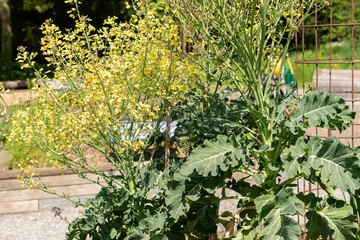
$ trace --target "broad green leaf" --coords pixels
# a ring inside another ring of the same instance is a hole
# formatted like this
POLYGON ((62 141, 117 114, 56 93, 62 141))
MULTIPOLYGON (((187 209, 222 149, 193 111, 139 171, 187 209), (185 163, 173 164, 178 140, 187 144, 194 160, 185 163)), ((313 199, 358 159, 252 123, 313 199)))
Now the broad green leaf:
MULTIPOLYGON (((152 235, 150 238, 150 240, 168 240, 170 239, 166 236, 162 234, 155 234, 157 235, 152 235)), ((172 238, 171 240, 173 240, 172 238)))
POLYGON ((300 235, 300 228, 299 223, 294 220, 290 218, 285 216, 281 216, 281 226, 278 232, 277 231, 277 236, 279 236, 279 239, 288 240, 292 240, 292 239, 296 240, 299 239, 300 235))
POLYGON ((198 200, 200 197, 200 190, 202 189, 211 195, 214 194, 216 189, 221 188, 225 186, 224 176, 208 177, 204 177, 199 175, 195 172, 186 176, 181 174, 182 172, 178 171, 174 178, 175 180, 169 181, 168 185, 168 189, 166 193, 165 201, 170 210, 170 213, 173 218, 177 219, 181 216, 183 216, 187 213, 190 208, 189 201, 193 202, 198 200), (190 179, 192 180, 188 180, 187 177, 190 179))
POLYGON ((288 178, 294 178, 300 171, 301 173, 301 167, 304 155, 306 154, 305 149, 307 149, 307 145, 304 138, 298 138, 295 144, 295 147, 288 149, 285 150, 286 155, 281 158, 282 160, 284 169, 288 178))
POLYGON ((263 227, 260 231, 260 240, 295 240, 299 239, 300 235, 300 227, 298 223, 294 220, 286 216, 282 215, 280 209, 275 208, 270 211, 265 218, 263 223, 263 227))
POLYGON ((117 228, 112 228, 110 232, 110 236, 109 234, 110 239, 118 239, 120 237, 121 233, 121 231, 118 232, 116 229, 117 228))
POLYGON ((164 227, 166 223, 166 220, 167 216, 163 213, 156 213, 158 214, 142 219, 139 223, 139 228, 142 230, 147 230, 151 231, 158 230, 162 230, 164 227))
POLYGON ((150 240, 150 237, 147 235, 146 235, 142 232, 138 230, 134 229, 128 236, 123 239, 126 240, 150 240))
POLYGON ((154 168, 154 164, 151 165, 149 164, 141 168, 138 176, 137 179, 136 179, 140 187, 141 194, 146 195, 150 189, 154 187, 157 184, 158 180, 160 174, 158 173, 160 172, 155 169, 154 168))
POLYGON ((331 240, 349 240, 356 239, 357 225, 357 219, 355 214, 354 216, 352 207, 343 201, 339 200, 328 200, 324 208, 320 210, 314 211, 310 211, 306 214, 308 221, 307 225, 308 233, 308 237, 311 239, 317 239, 320 235, 324 239, 328 239, 329 236, 331 240))
POLYGON ((209 233, 216 232, 217 227, 216 225, 216 221, 219 216, 219 206, 220 202, 219 198, 216 197, 212 195, 204 195, 206 196, 202 196, 196 201, 191 203, 191 207, 190 212, 188 215, 192 216, 196 218, 196 226, 191 231, 195 229, 202 229, 209 233))
POLYGON ((251 230, 243 231, 238 231, 233 234, 230 238, 226 238, 223 240, 254 240, 258 239, 257 236, 258 235, 256 229, 252 228, 251 230))
POLYGON ((261 146, 257 151, 258 153, 262 153, 268 151, 270 147, 268 146, 270 145, 265 144, 261 146))
POLYGON ((307 177, 313 176, 315 174, 317 180, 326 191, 327 189, 330 194, 332 189, 338 188, 345 192, 348 191, 354 193, 356 189, 360 189, 360 167, 359 160, 352 149, 340 143, 339 138, 332 137, 321 140, 319 136, 314 136, 307 144, 303 138, 298 139, 294 148, 287 150, 288 155, 282 158, 284 168, 286 173, 289 178, 295 177, 298 173, 302 173, 307 177))
POLYGON ((240 120, 244 124, 248 118, 244 114, 247 110, 243 101, 227 99, 225 95, 223 95, 224 91, 222 90, 219 95, 208 96, 211 103, 204 108, 200 107, 200 103, 202 103, 204 99, 202 97, 196 96, 194 92, 187 94, 188 96, 184 101, 176 106, 174 110, 175 118, 179 121, 174 135, 179 138, 184 138, 196 145, 201 144, 206 139, 214 139, 219 135, 226 135, 228 136, 232 134, 239 135, 243 131, 243 127, 239 124, 240 120))
POLYGON ((327 128, 335 130, 336 128, 341 132, 351 125, 355 117, 355 112, 349 109, 344 100, 334 93, 330 93, 317 91, 313 91, 304 95, 301 99, 300 103, 297 105, 297 109, 292 117, 289 122, 288 125, 293 133, 297 133, 297 129, 305 130, 307 127, 320 127, 327 128), (305 126, 301 121, 305 120, 305 126))
POLYGON ((263 179, 262 178, 262 174, 256 174, 251 177, 254 179, 255 183, 260 185, 262 183, 263 179))
POLYGON ((260 239, 298 239, 300 235, 300 228, 298 223, 285 215, 294 215, 298 213, 304 214, 304 203, 294 194, 292 189, 288 188, 280 191, 275 195, 263 195, 256 198, 255 201, 257 211, 259 214, 259 218, 261 225, 260 235, 260 239))
POLYGON ((167 192, 165 201, 167 205, 170 209, 170 214, 173 218, 178 219, 182 216, 185 216, 186 212, 190 209, 188 202, 189 197, 192 201, 196 201, 200 196, 199 193, 200 189, 201 189, 199 184, 195 182, 196 183, 191 183, 187 181, 185 182, 186 181, 181 182, 171 181, 169 184, 169 189, 167 192))
POLYGON ((201 176, 215 176, 219 174, 219 170, 226 171, 230 166, 234 167, 238 166, 241 161, 246 158, 245 149, 241 149, 236 138, 234 137, 218 136, 216 141, 207 141, 202 145, 193 150, 193 151, 188 159, 182 167, 180 171, 184 172, 185 171, 190 174, 194 168, 201 176))
POLYGON ((211 176, 201 180, 201 185, 202 189, 203 189, 210 194, 214 194, 217 189, 219 189, 224 188, 226 184, 225 179, 225 177, 221 176, 211 177, 211 176))
POLYGON ((321 140, 319 136, 315 136, 307 143, 308 147, 307 159, 303 162, 302 167, 308 176, 308 170, 311 169, 316 170, 316 174, 320 177, 321 182, 328 187, 333 188, 338 188, 345 192, 349 190, 353 194, 355 190, 360 188, 360 172, 359 159, 354 157, 354 151, 350 148, 340 143, 338 138, 332 137, 321 140))
POLYGON ((255 202, 257 212, 260 213, 263 211, 267 208, 272 208, 275 204, 275 195, 260 195, 262 196, 257 197, 254 202, 255 202))
POLYGON ((280 191, 275 195, 268 194, 259 196, 260 197, 255 198, 255 203, 257 211, 260 215, 260 220, 268 214, 269 210, 275 208, 279 209, 281 214, 288 215, 294 215, 297 213, 304 214, 304 203, 299 199, 297 197, 293 192, 292 188, 288 188, 280 191))
POLYGON ((76 240, 86 240, 88 234, 80 228, 73 226, 77 223, 73 221, 74 222, 71 222, 69 226, 69 230, 66 234, 66 239, 71 240, 75 239, 76 240))
POLYGON ((276 197, 275 198, 276 202, 276 206, 280 209, 282 215, 283 214, 290 215, 294 215, 298 213, 302 215, 303 215, 305 214, 304 209, 305 207, 303 202, 299 199, 297 197, 293 192, 293 188, 286 188, 288 189, 284 189, 277 193, 276 197))
POLYGON ((354 210, 354 214, 358 213, 359 211, 360 213, 360 190, 356 190, 355 193, 356 194, 351 194, 350 192, 349 196, 350 194, 350 204, 353 208, 354 210))

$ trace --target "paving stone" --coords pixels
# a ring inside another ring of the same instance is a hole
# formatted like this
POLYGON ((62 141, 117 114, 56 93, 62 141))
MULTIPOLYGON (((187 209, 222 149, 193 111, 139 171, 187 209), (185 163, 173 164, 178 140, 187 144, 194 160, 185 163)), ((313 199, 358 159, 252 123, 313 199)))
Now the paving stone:
MULTIPOLYGON (((8 191, 0 191, 0 202, 10 202, 17 201, 34 200, 54 198, 54 195, 38 190, 33 190, 29 191, 23 190, 12 190, 8 191)), ((65 194, 70 196, 74 196, 91 195, 96 194, 100 191, 101 187, 96 184, 83 184, 81 185, 64 186, 58 187, 50 187, 49 190, 54 191, 59 194, 65 194)))
MULTIPOLYGON (((65 220, 60 219, 60 217, 55 215, 53 211, 49 210, 42 211, 24 213, 4 214, 0 215, 0 239, 3 240, 61 240, 65 239, 65 233, 67 232, 68 224, 65 220)), ((74 220, 74 218, 82 216, 79 210, 84 210, 80 207, 75 209, 72 207, 65 207, 61 209, 61 216, 65 219, 70 222, 74 220)))
MULTIPOLYGON (((45 210, 51 210, 55 207, 60 207, 60 208, 74 205, 72 202, 67 200, 63 198, 53 198, 49 199, 40 199, 39 202, 39 209, 40 211, 45 210)), ((87 195, 85 196, 77 196, 71 197, 72 200, 85 204, 87 199, 93 198, 96 196, 94 195, 87 195)))
MULTIPOLYGON (((70 175, 59 175, 43 177, 41 178, 44 183, 47 187, 64 186, 74 185, 85 184, 89 184, 90 182, 89 180, 80 178, 78 175, 74 174, 70 175)), ((18 183, 16 179, 13 178, 11 179, 0 180, 0 191, 11 190, 20 190, 22 189, 21 184, 18 183)), ((98 175, 91 174, 87 174, 87 175, 91 180, 96 181, 100 181, 98 182, 103 183, 106 181, 102 178, 99 178, 98 175)))

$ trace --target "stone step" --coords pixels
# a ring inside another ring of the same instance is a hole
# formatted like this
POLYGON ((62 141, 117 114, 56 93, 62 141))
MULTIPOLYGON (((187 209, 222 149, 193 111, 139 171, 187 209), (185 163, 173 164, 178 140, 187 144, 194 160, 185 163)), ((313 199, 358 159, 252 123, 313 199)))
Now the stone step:
MULTIPOLYGON (((24 189, 25 190, 20 190, 0 191, 0 203, 14 202, 23 201, 46 199, 54 198, 56 196, 39 190, 32 190, 28 191, 24 189)), ((101 187, 96 184, 83 184, 79 185, 64 186, 56 187, 51 187, 47 188, 51 191, 55 191, 58 194, 64 194, 70 196, 94 195, 100 191, 101 187)))
MULTIPOLYGON (((52 209, 53 207, 66 206, 72 205, 72 202, 64 199, 56 195, 47 193, 40 190, 30 190, 22 189, 20 184, 17 181, 18 170, 8 170, 4 171, 0 171, 0 214, 18 213, 27 212, 39 211, 52 209)), ((68 170, 60 170, 56 168, 41 168, 39 169, 35 169, 35 172, 39 173, 43 182, 48 188, 48 190, 53 191, 60 195, 66 195, 76 201, 80 201, 84 204, 87 198, 93 197, 101 190, 101 186, 97 183, 93 183, 86 179, 81 178, 77 175, 68 170)), ((99 162, 96 166, 97 170, 109 175, 118 175, 119 173, 112 163, 108 162, 99 162)), ((104 185, 106 181, 95 174, 89 173, 89 171, 83 171, 89 179, 104 185)), ((144 164, 149 163, 146 160, 144 164)))
MULTIPOLYGON (((34 170, 37 174, 38 172, 41 177, 49 176, 60 175, 65 175, 74 174, 69 170, 61 170, 57 168, 50 167, 46 167, 44 168, 39 168, 34 170)), ((17 177, 19 171, 20 170, 17 169, 13 170, 9 170, 0 172, 0 181, 6 179, 13 179, 17 177)), ((116 171, 116 169, 113 164, 109 162, 105 163, 100 162, 102 163, 100 163, 96 165, 96 169, 99 171, 116 171)), ((83 170, 84 173, 88 172, 87 170, 83 170)))
POLYGON ((6 202, 1 202, 0 205, 0 214, 19 213, 27 212, 31 212, 38 211, 39 209, 39 201, 37 200, 31 200, 30 201, 26 201, 6 202))
MULTIPOLYGON (((80 178, 79 176, 75 174, 70 174, 72 175, 59 175, 43 177, 42 180, 47 187, 64 186, 76 185, 87 184, 91 182, 89 180, 80 178)), ((9 179, 1 180, 0 183, 0 191, 13 190, 20 190, 22 189, 21 185, 17 182, 17 179, 12 178, 14 179, 9 179)), ((100 178, 96 175, 92 174, 87 174, 87 175, 91 180, 95 181, 99 180, 100 183, 104 183, 106 181, 102 178, 100 178)))

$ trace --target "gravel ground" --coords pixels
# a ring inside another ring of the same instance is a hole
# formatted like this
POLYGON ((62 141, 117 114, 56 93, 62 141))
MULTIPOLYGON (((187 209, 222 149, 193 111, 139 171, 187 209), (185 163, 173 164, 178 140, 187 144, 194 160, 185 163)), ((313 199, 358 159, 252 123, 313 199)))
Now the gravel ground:
MULTIPOLYGON (((56 216, 54 210, 44 210, 37 212, 0 215, 0 240, 60 240, 65 239, 65 234, 67 230, 68 223, 56 216)), ((69 206, 61 207, 61 216, 70 222, 77 217, 82 215, 78 212, 82 209, 69 206)), ((223 201, 220 207, 220 212, 229 211, 236 212, 236 203, 232 200, 223 201)), ((224 228, 219 224, 218 229, 219 233, 224 231, 224 228)))
MULTIPOLYGON (((0 240, 60 240, 65 239, 65 234, 67 230, 68 223, 57 216, 55 216, 54 211, 48 210, 42 210, 44 211, 37 212, 14 214, 8 214, 0 215, 0 240)), ((79 212, 80 208, 67 207, 63 207, 61 212, 61 216, 71 222, 75 217, 81 216, 79 212)))

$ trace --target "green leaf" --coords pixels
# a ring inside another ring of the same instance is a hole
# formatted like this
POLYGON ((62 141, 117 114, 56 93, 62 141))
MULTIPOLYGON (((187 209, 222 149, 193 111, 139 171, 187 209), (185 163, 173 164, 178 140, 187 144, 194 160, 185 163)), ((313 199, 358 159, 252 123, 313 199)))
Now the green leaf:
POLYGON ((300 227, 298 223, 294 220, 286 216, 282 215, 280 209, 275 208, 271 210, 264 220, 263 227, 260 231, 260 240, 286 240, 299 239, 300 235, 300 227))
POLYGON ((112 228, 110 232, 110 238, 112 239, 116 239, 120 237, 121 233, 122 232, 119 232, 115 229, 117 228, 112 228))
POLYGON ((202 145, 193 150, 190 156, 183 166, 181 171, 185 171, 190 174, 194 168, 200 175, 205 176, 211 175, 212 176, 218 176, 219 170, 226 171, 230 166, 234 167, 238 166, 241 161, 247 157, 245 154, 245 149, 241 149, 237 139, 234 137, 220 136, 217 137, 216 141, 207 141, 202 145))
POLYGON ((345 192, 349 190, 353 194, 356 189, 360 189, 360 172, 359 159, 354 157, 354 151, 350 148, 340 143, 338 138, 332 137, 321 140, 319 136, 315 136, 307 143, 308 149, 307 158, 303 163, 302 167, 307 175, 309 175, 309 169, 316 170, 316 175, 320 177, 320 182, 330 188, 338 188, 345 192))
POLYGON ((292 178, 294 178, 298 173, 302 171, 301 168, 302 163, 304 155, 306 154, 305 149, 307 149, 307 145, 305 141, 305 138, 298 138, 295 144, 294 148, 287 149, 283 152, 289 154, 282 157, 283 166, 286 173, 287 177, 292 178))
POLYGON ((142 219, 139 223, 139 228, 142 230, 147 230, 151 231, 158 230, 162 230, 164 227, 166 223, 166 220, 167 216, 163 213, 157 213, 156 215, 152 216, 142 219))
POLYGON ((262 195, 258 197, 254 200, 256 207, 258 213, 260 213, 266 209, 267 208, 272 208, 275 204, 275 195, 262 195))
POLYGON ((277 231, 277 236, 279 236, 279 239, 289 240, 292 239, 296 240, 299 239, 300 235, 300 227, 298 223, 294 220, 290 218, 285 216, 281 216, 281 226, 278 232, 277 231))
POLYGON ((349 196, 350 194, 350 204, 354 210, 354 214, 358 214, 356 213, 360 212, 360 190, 355 191, 355 194, 353 194, 350 193, 349 196))
POLYGON ((305 214, 304 209, 305 207, 303 202, 299 199, 297 197, 293 192, 293 188, 286 188, 288 189, 284 189, 277 193, 276 198, 276 204, 279 209, 280 209, 282 215, 283 214, 290 215, 294 215, 298 213, 302 215, 304 215, 305 214))
MULTIPOLYGON (((170 182, 168 191, 166 193, 165 201, 170 210, 169 209, 170 216, 178 220, 181 216, 185 216, 189 210, 191 205, 193 211, 195 206, 201 206, 201 209, 205 207, 208 209, 213 208, 214 205, 219 205, 219 199, 213 195, 215 193, 214 189, 220 188, 225 186, 225 181, 221 176, 217 177, 211 177, 205 178, 201 176, 194 174, 192 181, 187 180, 183 182, 179 182, 173 181, 170 182), (201 189, 206 190, 202 193, 207 195, 201 196, 201 189)), ((200 219, 200 210, 197 214, 200 219)))
POLYGON ((245 154, 246 150, 244 147, 240 148, 239 140, 234 137, 219 136, 215 141, 205 141, 205 143, 195 149, 187 160, 174 174, 173 180, 169 182, 168 189, 166 196, 166 203, 170 209, 170 214, 173 218, 177 219, 185 214, 190 208, 188 201, 195 201, 199 198, 200 190, 203 189, 209 193, 213 193, 217 187, 224 186, 225 182, 221 177, 214 182, 214 179, 209 176, 218 176, 220 172, 228 171, 229 167, 237 167, 241 161, 249 157, 245 154), (199 181, 195 180, 197 178, 201 179, 199 181), (208 176, 210 178, 203 178, 208 176))
POLYGON ((185 214, 190 208, 188 201, 189 197, 192 201, 196 201, 200 196, 199 193, 200 189, 201 189, 199 184, 197 183, 191 183, 187 181, 179 182, 175 181, 171 181, 170 183, 169 181, 169 189, 167 192, 166 196, 165 201, 167 205, 170 209, 169 213, 173 218, 178 219, 182 216, 185 216, 185 214))
POLYGON ((141 193, 142 195, 146 195, 150 189, 154 187, 157 184, 159 176, 159 171, 157 171, 154 167, 155 164, 147 164, 140 169, 138 176, 136 179, 140 188, 141 193))
POLYGON ((205 190, 208 194, 214 194, 216 189, 221 188, 225 186, 224 176, 211 177, 211 176, 205 178, 205 177, 199 175, 195 172, 187 176, 182 174, 182 171, 178 171, 174 178, 175 180, 169 181, 168 187, 168 191, 166 193, 165 201, 170 210, 170 214, 173 218, 177 219, 182 216, 186 214, 190 208, 189 201, 193 202, 198 200, 200 197, 200 193, 201 189, 205 190), (191 179, 192 180, 188 180, 187 177, 191 179))
POLYGON ((264 218, 268 214, 269 210, 276 208, 279 209, 281 214, 290 215, 294 215, 297 213, 304 215, 304 203, 299 199, 297 197, 293 192, 293 188, 288 188, 280 191, 275 195, 270 194, 264 195, 258 196, 260 197, 255 198, 255 203, 257 211, 260 215, 260 219, 264 218))
POLYGON ((259 185, 263 182, 262 175, 263 174, 258 173, 260 174, 256 174, 251 177, 254 179, 255 183, 259 185))
POLYGON ((300 228, 298 223, 285 215, 294 215, 298 213, 304 214, 304 204, 293 192, 292 188, 288 188, 282 190, 275 195, 269 194, 260 196, 255 199, 255 203, 257 211, 259 214, 259 219, 262 227, 260 231, 260 239, 299 239, 300 235, 300 228))
POLYGON ((66 239, 71 240, 75 239, 76 240, 86 240, 87 236, 88 236, 87 232, 83 231, 79 226, 77 223, 79 222, 75 219, 74 221, 70 223, 68 231, 66 234, 66 239))
POLYGON ((170 239, 166 236, 162 234, 158 234, 156 235, 152 236, 151 235, 150 240, 168 240, 170 239))
POLYGON ((261 146, 257 151, 258 153, 262 153, 268 151, 270 147, 268 146, 270 145, 265 144, 261 146))
POLYGON ((125 240, 150 240, 150 237, 146 235, 138 230, 135 229, 134 231, 129 234, 126 238, 123 239, 125 240))
POLYGON ((328 239, 329 236, 331 240, 349 240, 356 239, 357 225, 357 219, 355 214, 354 216, 352 207, 345 202, 340 200, 328 199, 324 208, 314 211, 309 211, 306 215, 308 221, 307 225, 308 233, 308 237, 311 239, 318 239, 319 235, 324 239, 328 239))
POLYGON ((317 91, 313 91, 304 95, 301 99, 300 103, 297 105, 297 109, 288 124, 292 133, 296 133, 299 129, 304 130, 309 127, 319 127, 328 128, 334 130, 336 128, 341 132, 351 125, 355 117, 355 112, 349 109, 344 100, 334 93, 330 93, 317 91), (304 125, 303 120, 306 120, 304 125))
POLYGON ((333 189, 338 188, 345 192, 349 191, 353 193, 360 188, 360 167, 359 160, 352 149, 340 143, 339 139, 335 137, 327 138, 323 140, 318 136, 315 136, 307 142, 303 138, 299 138, 296 143, 295 147, 287 150, 288 155, 283 157, 282 158, 284 168, 286 173, 289 178, 292 178, 298 174, 303 174, 307 177, 315 176, 314 180, 320 184, 325 191, 326 189, 330 195, 333 191, 333 189))
POLYGON ((254 240, 258 239, 257 236, 258 235, 256 229, 252 228, 251 230, 243 231, 244 230, 236 232, 229 238, 225 238, 224 240, 254 240))
POLYGON ((225 187, 226 182, 225 181, 225 177, 223 176, 217 176, 215 177, 208 177, 204 179, 201 180, 201 185, 202 189, 203 189, 207 192, 211 194, 214 194, 216 190, 221 188, 225 187))
POLYGON ((205 195, 200 198, 200 199, 196 201, 191 203, 191 207, 190 212, 188 215, 193 216, 196 218, 196 223, 195 228, 190 230, 192 231, 202 229, 202 231, 205 231, 209 233, 214 232, 216 232, 217 227, 216 224, 216 219, 218 218, 220 199, 212 195, 205 195))

